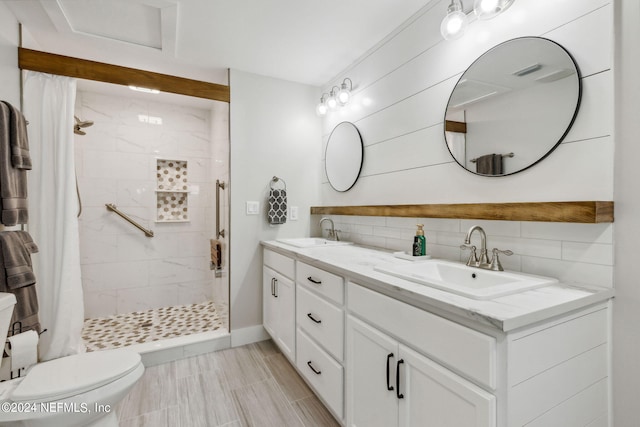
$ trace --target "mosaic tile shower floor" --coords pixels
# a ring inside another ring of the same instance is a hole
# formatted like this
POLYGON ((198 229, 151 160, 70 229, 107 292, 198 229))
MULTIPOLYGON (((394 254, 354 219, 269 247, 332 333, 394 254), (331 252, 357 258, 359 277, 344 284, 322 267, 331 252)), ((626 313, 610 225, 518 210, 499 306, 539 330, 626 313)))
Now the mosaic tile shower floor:
POLYGON ((85 320, 82 335, 87 351, 94 351, 119 348, 131 345, 138 344, 227 328, 228 315, 226 305, 216 304, 212 301, 201 303, 167 307, 85 320))

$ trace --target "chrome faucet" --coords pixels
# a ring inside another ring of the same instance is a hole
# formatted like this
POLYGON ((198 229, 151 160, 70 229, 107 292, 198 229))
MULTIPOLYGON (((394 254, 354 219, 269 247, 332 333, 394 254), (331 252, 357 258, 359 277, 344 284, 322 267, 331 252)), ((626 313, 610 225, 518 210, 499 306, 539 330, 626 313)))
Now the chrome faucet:
POLYGON ((320 228, 322 228, 322 225, 324 221, 329 221, 331 226, 331 227, 328 231, 328 240, 335 241, 340 241, 339 237, 337 233, 340 230, 335 230, 334 223, 332 219, 325 217, 323 217, 320 221, 320 228))
POLYGON ((499 254, 501 253, 508 256, 513 255, 513 252, 509 250, 500 250, 495 247, 492 251, 493 255, 491 261, 488 260, 486 244, 486 234, 482 227, 475 225, 468 230, 465 239, 464 244, 459 247, 464 250, 470 249, 471 253, 466 265, 469 266, 496 271, 504 271, 499 259, 499 254), (481 241, 480 255, 479 260, 476 254, 476 247, 471 245, 471 237, 474 231, 478 231, 480 233, 481 241))
POLYGON ((473 232, 477 231, 480 233, 481 241, 480 255, 479 259, 475 257, 475 251, 473 246, 471 251, 472 257, 468 259, 467 265, 472 266, 483 268, 487 268, 490 264, 487 256, 486 239, 486 234, 482 227, 475 225, 468 230, 465 239, 464 244, 468 247, 471 243, 471 237, 473 232))

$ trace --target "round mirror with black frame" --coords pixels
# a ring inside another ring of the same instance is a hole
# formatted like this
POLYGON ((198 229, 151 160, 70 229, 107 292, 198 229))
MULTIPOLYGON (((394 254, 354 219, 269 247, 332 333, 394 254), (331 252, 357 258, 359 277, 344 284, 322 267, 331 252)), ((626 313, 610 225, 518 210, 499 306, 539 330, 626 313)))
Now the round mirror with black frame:
POLYGON ((334 128, 329 137, 326 148, 325 155, 325 169, 328 180, 333 189, 340 192, 345 192, 352 188, 359 177, 362 168, 364 149, 361 135, 355 124, 348 122, 341 122, 334 128))
POLYGON ((450 96, 445 114, 445 141, 451 154, 458 164, 470 172, 485 176, 504 176, 514 174, 529 168, 549 155, 562 141, 568 133, 578 113, 582 92, 580 71, 573 58, 562 46, 548 39, 537 37, 522 37, 499 44, 485 53, 472 63, 459 79, 450 96))

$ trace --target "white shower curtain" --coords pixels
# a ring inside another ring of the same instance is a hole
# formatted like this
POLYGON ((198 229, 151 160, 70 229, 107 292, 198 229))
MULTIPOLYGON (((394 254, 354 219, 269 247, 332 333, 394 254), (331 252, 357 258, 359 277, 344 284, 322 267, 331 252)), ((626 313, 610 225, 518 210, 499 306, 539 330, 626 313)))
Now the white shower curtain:
POLYGON ((73 131, 76 79, 28 71, 25 81, 24 90, 24 114, 29 121, 28 132, 33 168, 28 175, 29 222, 28 229, 39 248, 39 253, 33 255, 42 328, 48 330, 40 336, 39 352, 41 360, 48 360, 84 351, 81 335, 84 317, 84 311, 80 264, 79 231, 77 216, 78 202, 75 187, 75 172, 73 131))
POLYGON ((464 133, 445 131, 445 138, 450 151, 454 158, 461 164, 466 167, 466 138, 464 133))

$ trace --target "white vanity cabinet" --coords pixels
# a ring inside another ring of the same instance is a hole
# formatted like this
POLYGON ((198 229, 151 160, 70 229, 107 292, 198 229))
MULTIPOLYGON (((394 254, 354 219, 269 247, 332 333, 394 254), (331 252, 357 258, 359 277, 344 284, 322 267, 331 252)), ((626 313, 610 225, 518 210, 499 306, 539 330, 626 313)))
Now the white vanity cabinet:
POLYGON ((346 368, 346 425, 350 427, 397 426, 519 427, 523 426, 604 427, 609 425, 608 390, 609 303, 598 304, 508 333, 494 331, 493 335, 483 333, 350 282, 347 289, 346 368))
POLYGON ((294 260, 278 253, 265 249, 263 259, 263 326, 283 353, 290 361, 295 362, 295 290, 294 279, 295 264, 294 260))
MULTIPOLYGON (((492 427, 496 425, 496 400, 495 396, 400 342, 388 334, 352 315, 348 315, 347 326, 347 426, 354 427, 424 426, 428 425, 441 426, 492 427)), ((349 309, 366 320, 401 335, 422 335, 422 339, 416 342, 420 348, 424 341, 432 340, 436 343, 445 338, 450 346, 457 345, 460 352, 475 351, 466 355, 471 359, 477 354, 486 361, 494 362, 481 353, 495 351, 495 341, 472 330, 463 331, 458 325, 406 305, 407 311, 398 309, 404 304, 356 285, 349 283, 349 309), (455 342, 459 338, 469 338, 471 342, 455 342), (404 331, 397 327, 404 323, 404 331)), ((478 366, 467 366, 469 371, 477 370, 478 366)), ((484 366, 489 369, 487 380, 491 375, 492 367, 484 366)), ((444 357, 447 350, 439 353, 444 357)))
POLYGON ((343 366, 344 356, 344 279, 340 276, 297 260, 296 269, 296 312, 297 368, 338 419, 342 421, 344 414, 344 370, 343 366))
MULTIPOLYGON (((427 298, 398 279, 367 271, 360 263, 333 265, 335 254, 322 258, 321 253, 286 251, 264 248, 264 326, 279 347, 339 422, 348 427, 442 426, 465 427, 610 427, 610 363, 611 293, 561 284, 487 301, 476 301, 456 296, 436 298, 436 293, 427 298)), ((353 247, 346 252, 357 260, 372 256, 371 250, 353 247)))

